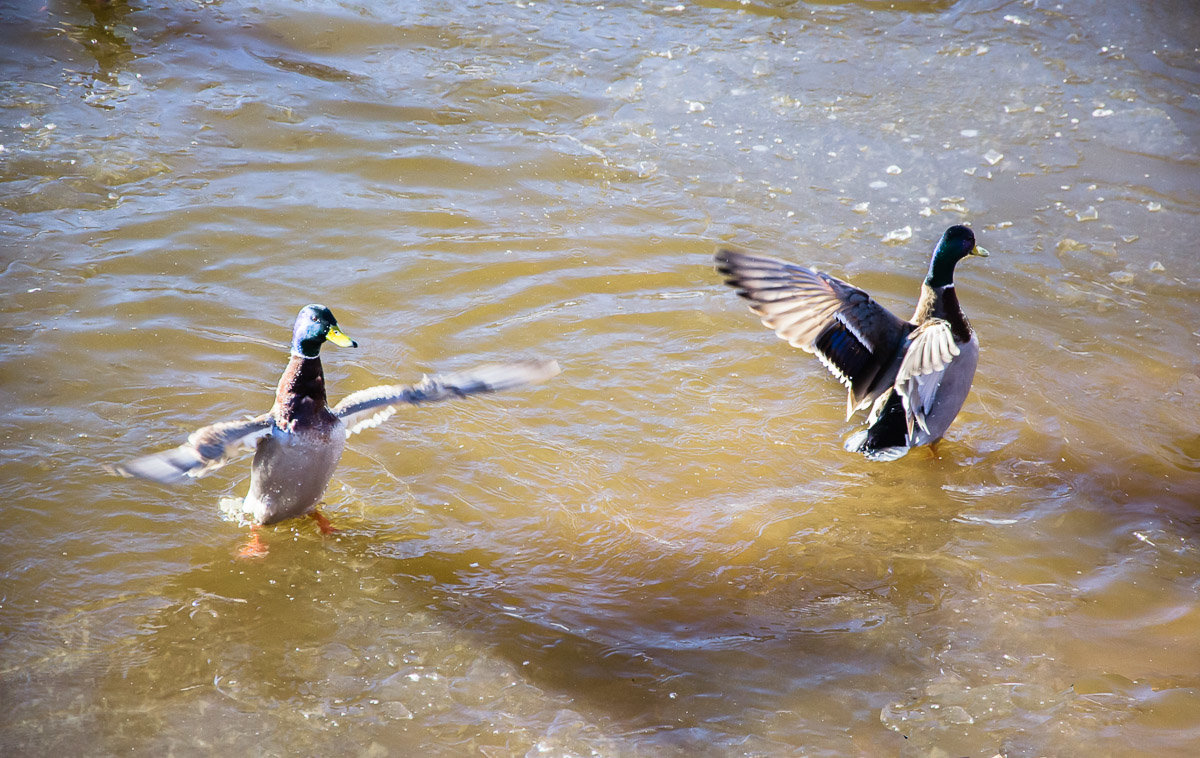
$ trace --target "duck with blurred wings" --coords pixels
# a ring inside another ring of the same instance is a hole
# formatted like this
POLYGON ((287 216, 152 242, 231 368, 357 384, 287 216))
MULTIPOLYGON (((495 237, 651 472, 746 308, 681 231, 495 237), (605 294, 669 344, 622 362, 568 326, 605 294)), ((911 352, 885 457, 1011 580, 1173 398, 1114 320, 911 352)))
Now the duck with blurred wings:
POLYGON ((528 361, 489 365, 461 372, 424 378, 416 384, 376 386, 352 393, 332 408, 328 407, 320 351, 326 341, 341 347, 358 347, 341 329, 328 307, 314 303, 302 309, 294 322, 290 361, 279 382, 273 407, 269 412, 245 420, 217 423, 198 429, 179 447, 133 460, 114 468, 116 473, 169 484, 201 477, 223 466, 239 447, 254 449, 249 493, 231 509, 240 519, 258 527, 309 514, 326 534, 334 530, 316 508, 340 459, 347 436, 381 423, 401 405, 416 405, 476 394, 517 389, 546 381, 560 372, 555 361, 528 361))

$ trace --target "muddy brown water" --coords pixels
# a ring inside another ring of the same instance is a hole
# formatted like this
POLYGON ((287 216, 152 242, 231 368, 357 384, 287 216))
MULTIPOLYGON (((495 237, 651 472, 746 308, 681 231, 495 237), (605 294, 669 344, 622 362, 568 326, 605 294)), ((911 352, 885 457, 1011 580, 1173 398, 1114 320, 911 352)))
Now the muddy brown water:
POLYGON ((6 755, 92 754, 770 756, 1194 755, 1200 740, 1200 149, 1200 15, 1192 2, 510 2, 50 2, 3 4, 0 157, 4 523, 0 527, 0 746, 6 755), (843 391, 815 360, 774 339, 719 281, 710 264, 717 243, 785 256, 851 280, 906 317, 938 234, 962 221, 993 254, 959 266, 958 293, 983 345, 974 391, 942 446, 881 466, 844 453, 843 391), (265 529, 266 560, 236 560, 245 530, 218 517, 218 499, 245 492, 247 459, 180 489, 109 476, 103 466, 177 443, 198 424, 264 411, 283 363, 291 318, 311 301, 327 303, 361 348, 324 351, 330 395, 512 357, 556 357, 565 371, 548 385, 502 396, 408 410, 351 442, 324 504, 340 535, 324 539, 307 520, 265 529))

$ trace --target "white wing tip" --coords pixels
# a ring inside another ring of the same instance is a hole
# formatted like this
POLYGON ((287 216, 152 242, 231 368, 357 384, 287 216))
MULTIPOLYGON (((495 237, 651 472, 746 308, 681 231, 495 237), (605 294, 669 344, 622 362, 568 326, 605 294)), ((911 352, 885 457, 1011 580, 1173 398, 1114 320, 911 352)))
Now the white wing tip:
POLYGON ((199 454, 194 448, 186 445, 169 450, 135 459, 123 464, 107 467, 109 471, 119 476, 140 478, 170 484, 197 478, 207 472, 208 468, 199 454))
POLYGON ((346 427, 345 433, 347 437, 365 430, 379 426, 391 417, 396 414, 397 410, 396 405, 390 405, 385 407, 369 417, 357 422, 351 426, 346 427))

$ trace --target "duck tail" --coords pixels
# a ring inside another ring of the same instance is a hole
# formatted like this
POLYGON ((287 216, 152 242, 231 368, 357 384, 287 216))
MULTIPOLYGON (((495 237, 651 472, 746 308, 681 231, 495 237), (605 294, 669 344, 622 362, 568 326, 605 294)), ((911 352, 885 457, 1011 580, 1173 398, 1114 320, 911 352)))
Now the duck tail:
POLYGON ((870 427, 855 433, 846 440, 844 446, 847 451, 861 454, 873 461, 888 461, 895 460, 905 455, 909 449, 904 408, 898 395, 893 393, 887 400, 878 417, 870 427))

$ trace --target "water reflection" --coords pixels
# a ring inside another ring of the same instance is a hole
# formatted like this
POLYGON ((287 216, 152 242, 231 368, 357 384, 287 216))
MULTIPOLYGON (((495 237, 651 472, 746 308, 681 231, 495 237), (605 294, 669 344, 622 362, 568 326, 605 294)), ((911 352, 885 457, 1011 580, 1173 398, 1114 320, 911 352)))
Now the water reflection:
POLYGON ((139 57, 133 50, 128 37, 136 33, 136 28, 132 27, 128 18, 137 8, 125 0, 83 0, 81 4, 91 13, 94 22, 75 25, 67 23, 62 26, 63 32, 94 58, 97 66, 96 78, 109 84, 116 84, 120 75, 139 57))

